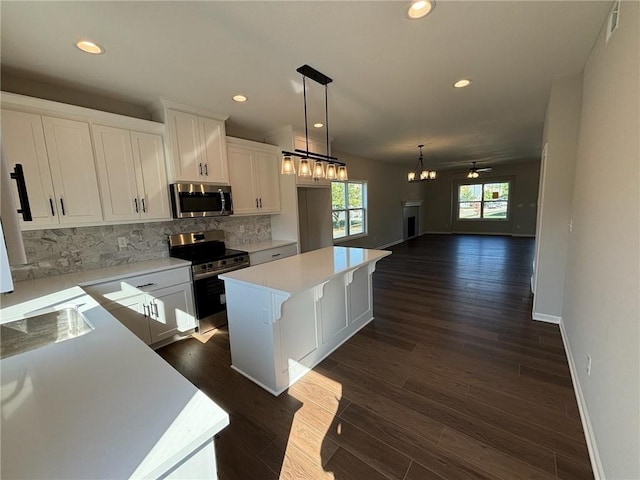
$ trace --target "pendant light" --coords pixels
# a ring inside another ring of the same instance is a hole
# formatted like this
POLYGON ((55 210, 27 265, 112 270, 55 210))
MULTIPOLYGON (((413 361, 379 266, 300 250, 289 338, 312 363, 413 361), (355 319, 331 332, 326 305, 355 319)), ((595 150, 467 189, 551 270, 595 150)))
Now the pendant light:
POLYGON ((295 163, 290 155, 284 155, 282 161, 281 170, 281 174, 287 175, 291 175, 296 173, 295 167, 295 163))
POLYGON ((298 175, 302 177, 308 177, 312 176, 312 173, 311 168, 309 163, 309 159, 303 157, 300 161, 298 175))
POLYGON ((326 178, 330 180, 334 180, 337 178, 336 165, 332 163, 329 163, 327 167, 326 174, 326 178))
POLYGON ((305 126, 305 150, 296 149, 295 152, 283 151, 281 173, 291 175, 297 173, 291 157, 299 157, 300 161, 297 174, 302 177, 312 177, 317 180, 323 178, 344 180, 348 179, 346 166, 343 162, 339 162, 337 158, 329 155, 330 148, 329 144, 328 101, 328 89, 327 85, 333 81, 332 79, 318 71, 308 65, 304 65, 297 69, 298 73, 302 74, 303 80, 303 91, 305 126), (306 81, 307 77, 324 86, 325 90, 325 120, 324 124, 326 132, 326 148, 327 154, 316 153, 309 151, 308 122, 307 111, 306 81), (325 163, 328 164, 325 170, 325 163))
POLYGON ((425 168, 423 161, 423 155, 422 148, 424 147, 424 143, 418 146, 419 150, 419 158, 414 171, 409 172, 407 176, 408 182, 418 182, 432 180, 436 179, 437 173, 435 170, 429 170, 425 168))
POLYGON ((314 163, 313 174, 313 178, 316 179, 320 179, 325 178, 325 171, 324 166, 322 161, 316 160, 314 163))

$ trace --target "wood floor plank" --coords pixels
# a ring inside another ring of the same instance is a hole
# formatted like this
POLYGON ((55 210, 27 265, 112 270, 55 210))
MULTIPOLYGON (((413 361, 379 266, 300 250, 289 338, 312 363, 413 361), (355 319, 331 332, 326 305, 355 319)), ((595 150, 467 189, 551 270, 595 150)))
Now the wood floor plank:
POLYGON ((336 368, 333 373, 340 376, 344 383, 350 383, 362 386, 372 391, 376 390, 382 395, 402 405, 434 420, 444 425, 466 433, 476 439, 514 456, 522 459, 546 471, 555 472, 555 460, 552 452, 544 449, 534 449, 535 445, 517 435, 512 434, 466 414, 457 411, 421 395, 380 382, 376 379, 362 372, 341 365, 336 368))
POLYGON ((215 439, 220 480, 270 479, 399 480, 447 480, 545 478, 593 479, 559 326, 531 320, 530 278, 534 239, 467 235, 426 235, 392 247, 392 255, 378 262, 373 278, 374 320, 282 395, 276 398, 231 369, 228 329, 223 328, 163 347, 156 352, 229 413, 232 424, 215 439))
POLYGON ((388 477, 379 472, 343 448, 339 448, 327 463, 325 467, 326 471, 332 472, 336 480, 388 480, 388 477))
POLYGON ((493 477, 479 467, 473 466, 456 455, 449 452, 419 435, 415 431, 401 427, 357 405, 353 404, 342 413, 340 417, 373 436, 381 439, 390 446, 408 455, 411 459, 427 469, 432 474, 450 480, 460 480, 489 479, 493 477))
POLYGON ((580 422, 569 418, 563 413, 547 408, 539 404, 520 398, 511 396, 495 390, 474 385, 469 387, 467 395, 475 400, 495 408, 538 424, 546 428, 557 431, 577 440, 582 442, 584 439, 584 434, 582 426, 580 422))
POLYGON ((592 469, 588 463, 580 462, 574 460, 558 454, 556 457, 557 467, 557 477, 564 480, 590 480, 594 478, 592 469))
POLYGON ((452 429, 446 427, 441 438, 439 445, 446 449, 456 453, 471 462, 483 467, 493 473, 506 480, 514 479, 549 480, 554 479, 555 475, 536 469, 528 464, 473 439, 452 429))

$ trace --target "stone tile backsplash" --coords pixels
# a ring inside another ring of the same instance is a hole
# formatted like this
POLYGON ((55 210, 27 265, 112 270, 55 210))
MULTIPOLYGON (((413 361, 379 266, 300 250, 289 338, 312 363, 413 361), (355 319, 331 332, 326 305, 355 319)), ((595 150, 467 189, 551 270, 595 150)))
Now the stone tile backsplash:
POLYGON ((184 219, 153 223, 128 224, 26 231, 22 233, 28 264, 12 267, 14 282, 116 265, 160 258, 168 256, 167 236, 176 233, 217 229, 224 230, 226 246, 234 246, 271 239, 271 225, 269 216, 249 216, 245 217, 217 217, 193 219, 184 219), (118 237, 125 237, 127 241, 127 248, 118 250, 118 237))

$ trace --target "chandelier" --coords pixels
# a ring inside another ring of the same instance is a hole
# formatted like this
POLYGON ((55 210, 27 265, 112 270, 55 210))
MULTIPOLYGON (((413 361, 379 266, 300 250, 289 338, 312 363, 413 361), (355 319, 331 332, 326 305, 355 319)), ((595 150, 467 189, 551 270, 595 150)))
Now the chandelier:
POLYGON ((346 164, 340 161, 335 157, 329 155, 329 133, 328 110, 328 86, 333 80, 315 69, 308 65, 304 65, 295 70, 302 75, 303 81, 304 114, 305 126, 305 150, 297 149, 293 152, 286 151, 282 151, 282 155, 281 174, 290 175, 296 174, 295 164, 293 158, 298 156, 300 159, 298 171, 298 176, 312 177, 316 179, 326 178, 330 180, 348 180, 346 164), (325 108, 326 154, 317 153, 309 151, 306 85, 306 78, 308 78, 325 87, 325 108))
POLYGON ((419 156, 418 161, 414 170, 408 173, 408 182, 418 182, 430 180, 434 180, 438 173, 434 170, 427 170, 424 166, 423 159, 423 155, 422 148, 425 146, 422 144, 418 145, 419 151, 419 156))

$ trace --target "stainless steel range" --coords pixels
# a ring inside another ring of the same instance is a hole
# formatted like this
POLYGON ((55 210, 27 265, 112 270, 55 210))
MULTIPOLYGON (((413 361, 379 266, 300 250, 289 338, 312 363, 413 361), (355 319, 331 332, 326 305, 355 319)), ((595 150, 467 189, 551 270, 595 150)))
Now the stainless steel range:
POLYGON ((218 278, 219 274, 250 266, 249 253, 225 248, 224 233, 221 229, 211 231, 197 232, 169 235, 169 256, 191 261, 196 312, 199 323, 199 332, 204 332, 218 327, 227 323, 226 306, 226 301, 223 281, 218 278))

